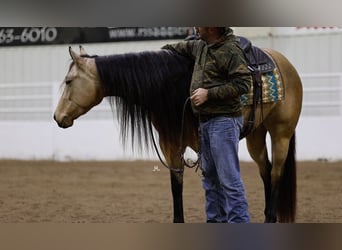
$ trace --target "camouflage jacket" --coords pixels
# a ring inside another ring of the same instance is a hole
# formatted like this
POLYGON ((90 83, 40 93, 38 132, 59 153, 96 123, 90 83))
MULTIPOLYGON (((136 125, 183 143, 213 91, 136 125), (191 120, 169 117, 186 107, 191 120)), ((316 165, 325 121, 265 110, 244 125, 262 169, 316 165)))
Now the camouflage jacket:
POLYGON ((198 88, 203 88, 208 89, 208 101, 197 107, 192 103, 192 108, 195 114, 199 113, 202 115, 219 115, 234 116, 241 115, 242 106, 240 100, 241 95, 248 92, 252 82, 251 74, 247 67, 246 61, 238 42, 230 29, 228 30, 219 42, 212 44, 208 44, 201 40, 196 40, 184 41, 174 44, 167 44, 161 48, 173 50, 182 55, 192 58, 195 62, 190 89, 190 96, 193 91, 198 88))

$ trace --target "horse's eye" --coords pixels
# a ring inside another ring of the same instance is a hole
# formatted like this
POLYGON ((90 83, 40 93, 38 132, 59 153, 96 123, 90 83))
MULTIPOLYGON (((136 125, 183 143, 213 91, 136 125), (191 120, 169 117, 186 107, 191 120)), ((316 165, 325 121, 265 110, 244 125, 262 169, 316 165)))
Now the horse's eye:
POLYGON ((65 81, 66 85, 70 84, 72 81, 73 80, 68 79, 66 80, 65 81))

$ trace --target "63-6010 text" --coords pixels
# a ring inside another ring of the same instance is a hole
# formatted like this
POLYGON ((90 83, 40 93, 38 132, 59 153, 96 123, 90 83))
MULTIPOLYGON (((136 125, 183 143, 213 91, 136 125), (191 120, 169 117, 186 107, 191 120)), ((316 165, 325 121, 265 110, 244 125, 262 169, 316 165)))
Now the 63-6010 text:
POLYGON ((38 43, 53 42, 57 37, 58 32, 56 28, 53 28, 46 27, 42 28, 25 28, 21 29, 7 28, 1 28, 0 31, 0 44, 4 44, 9 45, 13 43, 19 44, 18 43, 28 44, 33 43, 31 44, 38 43))

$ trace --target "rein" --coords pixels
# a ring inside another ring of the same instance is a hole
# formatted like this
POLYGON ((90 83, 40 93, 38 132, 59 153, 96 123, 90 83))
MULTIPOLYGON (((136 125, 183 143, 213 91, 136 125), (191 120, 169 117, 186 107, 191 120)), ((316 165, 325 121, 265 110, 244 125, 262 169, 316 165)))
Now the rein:
POLYGON ((186 106, 190 100, 190 97, 188 97, 184 103, 183 108, 181 124, 181 128, 180 139, 179 149, 178 151, 181 157, 181 160, 183 164, 189 168, 192 168, 196 166, 197 164, 196 172, 199 166, 199 156, 196 162, 192 165, 189 165, 185 159, 184 158, 183 146, 183 142, 184 128, 184 120, 186 108, 186 106))
POLYGON ((179 169, 173 168, 167 165, 161 157, 161 156, 157 147, 154 136, 152 127, 152 123, 150 121, 149 123, 149 127, 152 139, 153 145, 157 154, 158 157, 163 166, 170 170, 171 171, 173 171, 177 173, 183 173, 184 171, 184 169, 179 169))
MULTIPOLYGON (((183 106, 182 116, 181 125, 180 142, 179 149, 178 151, 181 156, 181 160, 184 165, 190 168, 192 168, 199 164, 198 163, 199 159, 193 166, 188 165, 184 159, 183 156, 182 149, 184 130, 184 121, 186 106, 190 99, 190 97, 188 97, 185 102, 183 106)), ((167 163, 165 163, 160 154, 157 146, 155 140, 154 136, 151 121, 149 124, 149 127, 152 139, 153 145, 157 154, 158 157, 163 166, 170 170, 171 171, 173 171, 177 173, 183 173, 184 171, 184 169, 173 168, 167 165, 167 163)))

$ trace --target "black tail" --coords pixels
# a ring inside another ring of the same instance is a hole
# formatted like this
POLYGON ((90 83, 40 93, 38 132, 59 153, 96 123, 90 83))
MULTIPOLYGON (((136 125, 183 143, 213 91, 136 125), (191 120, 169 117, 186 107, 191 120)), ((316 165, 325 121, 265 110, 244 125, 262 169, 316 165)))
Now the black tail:
POLYGON ((279 222, 294 222, 296 214, 297 193, 296 176, 296 159, 295 154, 296 156, 295 143, 295 132, 290 140, 288 153, 284 167, 284 170, 281 182, 280 183, 279 197, 277 207, 277 217, 279 222))

